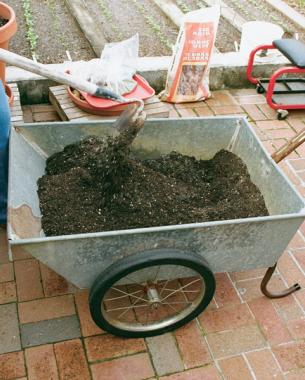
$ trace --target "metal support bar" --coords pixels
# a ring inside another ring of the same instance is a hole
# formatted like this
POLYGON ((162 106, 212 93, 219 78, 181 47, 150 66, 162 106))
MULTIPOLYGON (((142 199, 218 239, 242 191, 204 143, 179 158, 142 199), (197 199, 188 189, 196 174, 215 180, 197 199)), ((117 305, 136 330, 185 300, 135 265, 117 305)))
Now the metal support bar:
POLYGON ((263 294, 267 297, 272 299, 273 298, 281 298, 287 296, 296 291, 301 289, 300 285, 297 283, 292 286, 289 288, 277 293, 273 292, 270 292, 267 288, 267 286, 276 268, 277 264, 277 263, 273 266, 268 268, 262 281, 260 287, 263 294))
POLYGON ((271 77, 269 83, 268 88, 266 92, 266 100, 269 106, 275 110, 280 109, 304 109, 305 105, 305 101, 301 104, 278 104, 273 102, 272 98, 276 84, 276 83, 281 76, 285 74, 305 74, 305 69, 302 69, 295 66, 286 66, 275 71, 271 77))
POLYGON ((253 69, 254 62, 255 56, 257 52, 263 50, 267 50, 276 49, 274 45, 273 44, 271 45, 260 45, 253 49, 250 54, 249 56, 247 68, 247 77, 250 82, 254 84, 258 84, 260 79, 263 79, 261 78, 257 78, 253 77, 252 73, 253 69))

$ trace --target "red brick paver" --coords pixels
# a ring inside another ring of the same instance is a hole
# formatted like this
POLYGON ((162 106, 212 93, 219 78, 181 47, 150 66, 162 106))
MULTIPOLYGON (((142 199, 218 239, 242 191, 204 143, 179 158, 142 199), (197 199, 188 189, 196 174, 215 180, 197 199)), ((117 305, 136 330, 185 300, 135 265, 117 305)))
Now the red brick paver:
POLYGON ((106 362, 97 364, 93 364, 91 367, 93 378, 93 380, 135 380, 141 380, 148 379, 154 376, 154 372, 148 355, 143 353, 127 357, 121 358, 106 362))
POLYGON ((42 379, 57 380, 59 379, 57 367, 54 350, 52 345, 46 345, 44 346, 34 347, 25 350, 25 354, 28 371, 28 376, 29 380, 40 380, 42 379))
POLYGON ((251 301, 249 303, 250 308, 256 319, 259 323, 261 328, 271 345, 275 345, 288 342, 292 339, 287 328, 281 320, 272 304, 265 297, 261 297, 251 301))
POLYGON ((17 288, 18 302, 27 301, 42 298, 44 294, 43 293, 39 265, 38 260, 31 259, 27 260, 16 261, 14 265, 15 267, 15 272, 17 288))
POLYGON ((108 359, 121 356, 125 356, 130 354, 134 354, 142 351, 146 351, 146 347, 143 339, 125 339, 117 337, 108 334, 104 334, 99 336, 91 337, 85 339, 85 343, 88 359, 91 362, 95 361, 100 360, 108 359))
POLYGON ((169 376, 161 377, 160 380, 213 380, 220 380, 221 378, 217 370, 214 365, 210 365, 205 367, 193 369, 182 373, 174 374, 169 376))
POLYGON ((212 361, 212 359, 206 342, 205 342, 203 333, 195 321, 193 321, 188 324, 177 330, 175 334, 179 349, 181 353, 186 370, 187 369, 208 364, 212 361))
MULTIPOLYGON (((259 288, 265 269, 257 269, 240 272, 216 274, 217 287, 213 301, 198 319, 172 333, 150 339, 125 339, 112 336, 98 328, 91 319, 88 304, 88 290, 78 290, 49 268, 38 262, 20 247, 12 247, 13 263, 9 262, 5 228, 0 228, 0 310, 14 310, 17 322, 16 304, 18 308, 19 330, 16 322, 12 323, 11 334, 0 341, 0 380, 137 380, 281 380, 305 380, 305 222, 289 244, 279 261, 277 270, 269 284, 269 289, 275 291, 298 282, 303 289, 288 298, 269 300, 262 295, 259 288), (66 340, 63 330, 62 338, 56 331, 56 341, 50 331, 50 326, 60 329, 71 318, 76 326, 80 339, 66 340), (43 345, 20 349, 19 343, 11 344, 21 337, 21 344, 40 341, 35 335, 31 340, 31 332, 43 336, 43 345), (50 334, 50 340, 44 335, 50 334)), ((173 105, 169 117, 185 116, 189 117, 210 116, 217 114, 245 114, 268 152, 272 153, 286 143, 288 139, 305 127, 305 112, 291 112, 286 121, 277 121, 276 112, 266 105, 264 96, 258 95, 254 89, 215 91, 212 98, 205 102, 173 105)), ((279 165, 305 199, 305 143, 279 165)), ((50 106, 27 106, 27 120, 58 120, 50 106)))
POLYGON ((81 340, 76 340, 68 341, 60 343, 54 345, 55 354, 58 366, 60 379, 65 380, 90 380, 90 375, 88 366, 81 340))
POLYGON ((269 350, 260 350, 262 351, 257 351, 246 354, 246 356, 253 371, 257 380, 266 380, 273 379, 280 380, 285 379, 278 364, 271 351, 269 350))
POLYGON ((235 356, 227 359, 223 359, 218 362, 224 376, 226 380, 252 380, 253 378, 245 360, 240 354, 239 356, 235 356))
POLYGON ((13 264, 11 263, 7 263, 5 264, 1 264, 0 267, 0 283, 5 282, 13 281, 14 279, 14 275, 13 264))
POLYGON ((15 353, 11 353, 0 355, 0 379, 3 380, 13 379, 24 376, 26 374, 24 362, 23 352, 13 352, 15 353))
POLYGON ((12 301, 16 301, 16 286, 14 282, 6 282, 4 283, 0 283, 0 304, 4 304, 14 302, 12 301))
POLYGON ((66 296, 61 296, 49 298, 45 298, 33 301, 19 303, 19 317, 21 323, 25 323, 36 322, 49 319, 57 318, 74 314, 75 310, 73 298, 70 294, 66 296))
POLYGON ((45 296, 48 297, 56 296, 65 294, 70 293, 73 291, 73 286, 70 284, 62 277, 41 263, 40 262, 40 267, 42 283, 45 296))
POLYGON ((84 337, 99 334, 103 332, 93 321, 90 314, 88 302, 88 293, 87 289, 82 291, 78 291, 75 295, 75 299, 77 310, 80 320, 82 334, 84 337))
POLYGON ((209 311, 201 314, 199 318, 200 323, 207 334, 209 333, 227 330, 237 328, 245 325, 254 324, 255 320, 252 315, 246 303, 242 304, 232 305, 222 307, 215 310, 209 311))

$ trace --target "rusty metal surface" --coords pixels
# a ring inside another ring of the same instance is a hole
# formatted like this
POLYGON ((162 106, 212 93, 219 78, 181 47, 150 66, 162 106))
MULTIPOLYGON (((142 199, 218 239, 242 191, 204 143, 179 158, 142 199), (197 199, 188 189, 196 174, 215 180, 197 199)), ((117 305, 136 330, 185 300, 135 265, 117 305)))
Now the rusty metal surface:
MULTIPOLYGON (((199 223, 138 229, 52 237, 45 237, 41 229, 39 203, 36 191, 36 181, 44 173, 45 158, 67 145, 89 135, 113 134, 110 122, 32 124, 12 130, 10 156, 9 205, 9 236, 11 245, 20 245, 38 259, 79 287, 89 287, 99 273, 120 258, 146 250, 165 248, 176 248, 191 252, 196 252, 204 257, 214 272, 235 271, 274 265, 286 247, 304 218, 304 203, 287 179, 270 158, 245 118, 233 117, 218 117, 212 118, 148 120, 133 146, 134 154, 140 157, 155 157, 173 150, 203 159, 212 158, 216 152, 223 148, 231 150, 243 159, 247 166, 252 180, 260 188, 271 216, 215 222, 199 223)), ((167 277, 174 277, 175 273, 167 273, 167 277)))

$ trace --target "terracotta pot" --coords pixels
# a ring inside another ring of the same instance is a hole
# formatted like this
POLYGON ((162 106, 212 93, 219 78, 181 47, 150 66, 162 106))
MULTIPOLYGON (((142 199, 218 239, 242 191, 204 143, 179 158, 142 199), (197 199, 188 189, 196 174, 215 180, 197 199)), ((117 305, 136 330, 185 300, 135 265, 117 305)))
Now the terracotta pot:
MULTIPOLYGON (((2 2, 0 2, 0 17, 9 20, 4 26, 0 27, 0 48, 6 49, 7 50, 8 49, 9 41, 17 31, 17 26, 16 17, 14 12, 12 8, 6 4, 2 2)), ((5 82, 5 63, 0 61, 0 79, 1 79, 4 84, 5 82)))

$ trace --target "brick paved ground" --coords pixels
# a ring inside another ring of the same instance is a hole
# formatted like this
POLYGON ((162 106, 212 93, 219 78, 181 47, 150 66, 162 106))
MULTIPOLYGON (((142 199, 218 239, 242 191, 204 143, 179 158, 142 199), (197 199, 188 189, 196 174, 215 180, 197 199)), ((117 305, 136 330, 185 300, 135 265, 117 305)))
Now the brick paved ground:
MULTIPOLYGON (((0 379, 46 380, 50 379, 81 380, 139 380, 148 379, 177 380, 246 380, 250 379, 265 380, 274 379, 305 380, 305 223, 297 233, 280 260, 277 272, 272 280, 271 289, 299 282, 303 289, 289 297, 278 300, 265 299, 260 292, 259 286, 264 270, 254 270, 245 272, 217 274, 217 288, 214 300, 209 307, 197 320, 174 332, 156 338, 127 340, 114 337, 99 330, 90 319, 87 303, 88 293, 77 289, 53 272, 19 249, 13 252, 14 261, 10 263, 7 256, 5 230, 0 230, 0 379)), ((266 105, 264 98, 253 90, 214 91, 213 98, 205 102, 173 107, 171 116, 202 116, 233 114, 247 115, 267 149, 272 152, 298 131, 305 127, 305 112, 292 112, 286 121, 277 121, 275 112, 266 105)), ((300 193, 305 197, 305 144, 280 165, 300 193)), ((55 117, 49 106, 26 107, 25 121, 44 120, 43 113, 52 121, 55 117)))

